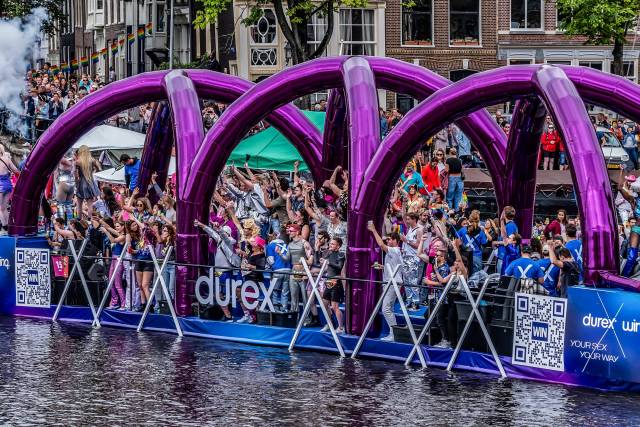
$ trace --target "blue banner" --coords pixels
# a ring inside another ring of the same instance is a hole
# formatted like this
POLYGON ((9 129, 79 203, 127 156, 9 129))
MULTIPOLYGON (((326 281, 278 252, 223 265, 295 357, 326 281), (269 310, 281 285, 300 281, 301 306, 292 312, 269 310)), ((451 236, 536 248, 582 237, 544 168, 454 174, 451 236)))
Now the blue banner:
POLYGON ((565 371, 636 382, 640 382, 640 370, 637 366, 640 362, 640 294, 620 290, 573 287, 568 290, 569 306, 567 316, 565 343, 565 371))
POLYGON ((0 313, 10 314, 15 304, 15 251, 16 239, 12 237, 0 237, 0 313))

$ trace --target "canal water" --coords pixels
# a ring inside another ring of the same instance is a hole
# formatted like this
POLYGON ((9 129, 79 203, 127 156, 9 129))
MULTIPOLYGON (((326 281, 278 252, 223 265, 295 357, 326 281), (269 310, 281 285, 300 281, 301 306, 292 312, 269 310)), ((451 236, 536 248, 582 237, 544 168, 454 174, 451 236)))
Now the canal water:
POLYGON ((368 360, 341 359, 333 355, 302 351, 291 354, 285 349, 251 346, 157 333, 137 333, 131 330, 108 328, 93 330, 87 325, 0 317, 0 425, 76 426, 93 425, 238 425, 303 425, 318 426, 397 425, 402 426, 425 425, 552 425, 640 425, 640 398, 634 395, 609 393, 524 381, 500 381, 493 376, 460 372, 450 374, 438 369, 405 368, 403 364, 368 360))

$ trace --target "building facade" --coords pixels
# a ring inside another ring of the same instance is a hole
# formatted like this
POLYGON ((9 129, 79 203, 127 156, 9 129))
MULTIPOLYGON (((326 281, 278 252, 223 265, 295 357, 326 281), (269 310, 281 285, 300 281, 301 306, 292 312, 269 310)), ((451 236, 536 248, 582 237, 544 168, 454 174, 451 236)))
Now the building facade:
MULTIPOLYGON (((279 26, 273 9, 265 6, 263 13, 257 24, 249 27, 239 24, 234 27, 236 58, 229 61, 229 73, 254 81, 259 81, 281 70, 291 64, 290 51, 288 44, 279 26)), ((365 9, 345 8, 334 11, 334 28, 324 56, 343 55, 366 55, 385 56, 386 35, 385 30, 385 1, 370 1, 365 9)), ((308 39, 311 45, 318 45, 324 37, 327 27, 327 16, 313 15, 308 25, 308 39)), ((247 16, 250 10, 245 3, 234 1, 234 21, 238 22, 247 16)), ((323 99, 327 94, 318 93, 315 100, 323 99)))
MULTIPOLYGON (((456 81, 474 73, 498 67, 497 54, 496 2, 485 0, 416 0, 410 8, 401 0, 387 0, 386 17, 386 56, 413 63, 434 71, 451 80, 456 81)), ((389 103, 398 107, 404 113, 415 104, 414 100, 401 94, 389 94, 388 99, 389 103)))
MULTIPOLYGON (((534 0, 498 0, 498 60, 500 65, 542 63, 584 66, 607 72, 611 72, 612 54, 612 46, 600 46, 586 45, 584 37, 568 37, 559 29, 563 16, 557 12, 556 1, 534 0)), ((624 49, 623 67, 626 77, 635 82, 638 82, 638 60, 640 49, 636 46, 632 35, 624 49)))

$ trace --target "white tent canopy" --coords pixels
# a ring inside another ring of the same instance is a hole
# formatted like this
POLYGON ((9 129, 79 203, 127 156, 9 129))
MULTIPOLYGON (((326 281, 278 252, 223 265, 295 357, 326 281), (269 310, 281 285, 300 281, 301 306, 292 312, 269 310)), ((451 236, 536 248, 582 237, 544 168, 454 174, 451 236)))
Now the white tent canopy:
MULTIPOLYGON (((95 179, 100 182, 108 183, 113 184, 126 184, 125 180, 124 167, 119 167, 117 168, 112 168, 101 171, 94 174, 95 179)), ((174 175, 176 170, 176 164, 175 157, 171 157, 168 172, 169 176, 174 175)))
POLYGON ((142 150, 145 140, 145 134, 107 125, 100 125, 95 127, 85 134, 74 144, 73 148, 76 149, 83 145, 88 146, 91 151, 114 150, 142 150))

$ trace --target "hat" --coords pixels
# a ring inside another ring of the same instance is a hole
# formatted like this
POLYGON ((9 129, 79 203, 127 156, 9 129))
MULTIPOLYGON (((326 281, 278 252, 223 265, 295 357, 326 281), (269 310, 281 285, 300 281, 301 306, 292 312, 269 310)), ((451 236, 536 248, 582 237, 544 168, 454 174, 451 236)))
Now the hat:
POLYGON ((262 248, 264 248, 266 243, 264 238, 263 240, 263 238, 259 236, 255 236, 254 239, 255 244, 259 247, 262 248))
POLYGON ((223 231, 229 236, 231 236, 232 232, 231 228, 228 226, 226 225, 222 227, 222 231, 223 231))
POLYGON ((531 254, 532 253, 532 249, 531 246, 527 245, 523 245, 521 251, 523 253, 531 254))
POLYGON ((633 175, 627 175, 629 176, 625 176, 625 180, 631 182, 635 182, 637 179, 637 177, 633 175))

